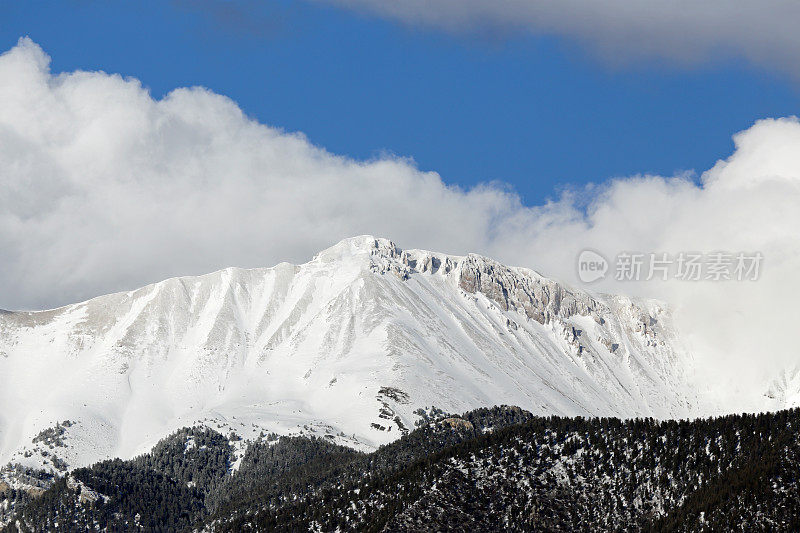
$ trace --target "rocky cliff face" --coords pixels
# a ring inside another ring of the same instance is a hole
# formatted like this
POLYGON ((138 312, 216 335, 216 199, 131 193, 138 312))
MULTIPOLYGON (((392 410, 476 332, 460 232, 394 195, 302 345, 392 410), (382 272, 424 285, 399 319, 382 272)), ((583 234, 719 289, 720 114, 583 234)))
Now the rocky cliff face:
POLYGON ((199 423, 246 437, 261 433, 316 434, 344 444, 369 449, 403 435, 432 405, 451 413, 494 404, 518 405, 538 414, 679 417, 698 412, 699 401, 689 385, 691 362, 672 330, 669 312, 661 303, 581 292, 526 269, 508 267, 479 255, 454 256, 419 250, 402 250, 386 239, 362 237, 342 241, 303 265, 281 264, 269 269, 228 269, 204 276, 171 279, 135 291, 109 295, 51 311, 0 314, 0 461, 75 467, 105 457, 130 455, 144 450, 175 428, 199 423), (70 422, 60 438, 61 446, 45 447, 37 437, 66 420, 70 422))

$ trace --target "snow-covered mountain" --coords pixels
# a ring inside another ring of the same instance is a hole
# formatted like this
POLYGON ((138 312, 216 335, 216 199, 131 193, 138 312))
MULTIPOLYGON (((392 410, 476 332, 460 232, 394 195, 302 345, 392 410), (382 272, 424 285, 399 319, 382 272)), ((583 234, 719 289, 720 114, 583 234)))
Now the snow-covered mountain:
POLYGON ((591 294, 572 289, 526 269, 507 267, 477 254, 459 257, 418 250, 401 250, 388 240, 364 236, 342 241, 302 265, 281 264, 266 269, 228 269, 202 276, 171 279, 130 292, 113 294, 46 312, 0 312, 0 463, 75 467, 108 457, 128 457, 144 451, 175 428, 201 423, 249 438, 262 432, 318 434, 355 447, 372 448, 397 438, 420 418, 420 408, 436 407, 452 413, 505 402, 541 414, 685 417, 699 411, 699 400, 689 384, 691 360, 671 329, 669 311, 658 302, 591 294))

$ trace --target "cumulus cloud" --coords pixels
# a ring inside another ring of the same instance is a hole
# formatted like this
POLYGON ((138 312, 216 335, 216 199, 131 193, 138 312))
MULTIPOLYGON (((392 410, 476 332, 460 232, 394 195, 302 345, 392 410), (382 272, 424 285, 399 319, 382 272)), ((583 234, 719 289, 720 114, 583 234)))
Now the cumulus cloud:
POLYGON ((743 0, 672 1, 668 0, 635 1, 631 0, 492 0, 400 0, 389 2, 381 0, 316 0, 401 20, 410 24, 431 26, 457 32, 490 32, 516 30, 567 37, 584 45, 593 53, 601 55, 605 60, 617 63, 656 57, 684 64, 691 64, 719 57, 742 57, 759 66, 778 69, 795 77, 800 76, 800 32, 796 31, 795 23, 800 17, 800 3, 790 0, 765 0, 758 2, 743 0))
POLYGON ((267 266, 282 261, 300 262, 344 237, 367 233, 393 238, 399 245, 461 254, 473 250, 577 284, 575 261, 580 251, 590 247, 610 257, 619 252, 758 251, 764 254, 763 276, 757 282, 599 282, 593 289, 662 298, 674 306, 683 334, 715 380, 731 388, 720 391, 750 400, 764 389, 741 391, 746 382, 760 385, 800 359, 794 333, 799 315, 794 297, 800 294, 800 150, 800 123, 794 118, 761 121, 735 136, 736 152, 703 174, 699 185, 683 177, 641 176, 618 180, 593 189, 588 207, 573 194, 542 206, 525 206, 507 187, 486 185, 467 190, 446 185, 438 174, 418 170, 411 161, 395 158, 357 161, 326 152, 299 135, 271 128, 246 117, 233 101, 200 88, 178 89, 157 101, 135 80, 98 72, 50 73, 47 54, 26 38, 0 59, 0 308, 47 308, 113 291, 130 289, 171 276, 203 273, 228 266, 267 266))
POLYGON ((516 197, 495 187, 479 187, 467 192, 444 185, 438 174, 419 172, 409 161, 389 158, 356 162, 311 145, 302 135, 283 132, 248 119, 232 101, 201 88, 178 89, 156 102, 136 80, 98 72, 78 72, 54 75, 48 71, 49 57, 27 38, 0 58, 0 164, 3 186, 0 190, 0 244, 4 257, 0 281, 3 308, 52 306, 178 274, 201 273, 229 265, 264 266, 283 260, 306 261, 312 252, 348 236, 365 233, 392 235, 405 241, 457 250, 468 248, 488 233, 491 222, 517 205, 516 197))
POLYGON ((796 370, 800 364, 800 353, 795 336, 800 311, 793 299, 800 294, 800 235, 795 228, 800 227, 800 123, 795 117, 760 121, 749 129, 734 136, 736 151, 702 175, 700 185, 681 177, 640 176, 610 182, 584 212, 567 197, 543 213, 528 214, 520 211, 516 229, 509 228, 495 243, 510 262, 532 265, 575 282, 573 271, 576 255, 583 247, 598 250, 611 260, 620 252, 667 253, 674 259, 680 252, 761 252, 764 257, 760 279, 750 282, 678 281, 630 283, 609 278, 591 287, 596 290, 660 298, 672 304, 682 333, 692 351, 699 355, 700 371, 726 404, 746 409, 764 392, 765 384, 782 369, 796 370))

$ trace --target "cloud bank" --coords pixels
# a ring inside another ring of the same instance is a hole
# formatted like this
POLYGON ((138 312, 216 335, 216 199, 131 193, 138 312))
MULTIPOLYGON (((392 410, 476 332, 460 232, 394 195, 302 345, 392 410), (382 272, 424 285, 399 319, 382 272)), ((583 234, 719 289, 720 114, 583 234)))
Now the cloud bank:
POLYGON ((98 72, 50 73, 47 54, 26 38, 0 60, 0 309, 53 307, 109 292, 131 289, 172 276, 204 273, 228 266, 257 267, 284 261, 300 262, 344 237, 367 233, 391 238, 401 245, 462 254, 473 250, 577 284, 575 259, 587 246, 611 256, 623 250, 676 253, 680 251, 760 251, 765 255, 762 278, 756 282, 601 282, 592 289, 663 298, 674 306, 685 336, 721 392, 749 400, 762 391, 742 390, 754 375, 763 382, 800 360, 795 333, 800 313, 795 299, 800 292, 800 123, 796 118, 765 120, 734 136, 736 151, 702 175, 700 186, 682 177, 639 176, 621 180, 541 206, 526 206, 503 185, 486 185, 467 190, 446 185, 438 174, 418 170, 411 161, 395 158, 357 161, 329 153, 299 136, 249 120, 231 100, 201 88, 179 89, 155 101, 137 80, 98 72), (588 208, 575 197, 592 194, 588 208))
POLYGON ((561 36, 580 43, 592 52, 613 63, 622 63, 648 58, 659 58, 682 64, 692 64, 720 57, 741 57, 758 66, 779 70, 794 77, 800 77, 800 33, 796 29, 796 21, 800 19, 800 3, 790 0, 764 0, 757 2, 742 0, 671 1, 667 0, 634 1, 630 0, 447 0, 316 0, 400 20, 409 24, 431 26, 454 32, 476 32, 481 33, 514 30, 561 36))

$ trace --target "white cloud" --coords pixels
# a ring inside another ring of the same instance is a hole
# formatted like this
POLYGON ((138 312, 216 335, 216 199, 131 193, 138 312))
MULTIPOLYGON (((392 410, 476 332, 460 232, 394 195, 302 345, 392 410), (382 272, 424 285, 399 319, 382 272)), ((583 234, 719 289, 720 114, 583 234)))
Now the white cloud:
POLYGON ((796 335, 800 309, 793 299, 800 293, 800 191, 800 122, 795 118, 762 121, 735 136, 736 152, 701 176, 702 186, 681 178, 638 177, 614 181, 591 203, 588 213, 581 213, 567 198, 544 215, 520 213, 522 224, 501 234, 494 242, 507 261, 533 265, 571 280, 578 278, 566 267, 583 248, 597 249, 610 258, 623 251, 678 253, 682 251, 716 252, 760 251, 765 256, 761 278, 754 282, 619 282, 609 279, 595 289, 657 297, 672 303, 683 332, 713 380, 730 388, 720 391, 745 404, 754 400, 752 386, 759 387, 780 368, 800 366, 800 350, 796 335))
POLYGON ((175 275, 205 272, 228 265, 261 266, 284 260, 300 261, 343 237, 370 232, 454 250, 468 248, 486 236, 492 219, 515 207, 516 197, 488 186, 465 192, 444 185, 437 174, 420 172, 406 160, 389 159, 361 162, 333 155, 310 144, 302 135, 285 133, 249 120, 232 101, 201 88, 178 89, 156 102, 137 81, 94 71, 50 75, 47 56, 31 41, 24 41, 0 58, 0 167, 3 171, 0 193, 0 246, 4 258, 0 282, 0 307, 38 307, 58 304, 175 275))
POLYGON ((624 62, 646 58, 660 58, 685 64, 691 64, 721 56, 742 57, 759 66, 778 69, 794 76, 800 76, 800 33, 796 28, 796 21, 800 19, 800 3, 793 0, 708 0, 704 1, 672 0, 491 0, 400 0, 389 2, 381 0, 316 0, 401 20, 411 24, 420 24, 457 32, 487 32, 517 30, 562 36, 581 43, 610 62, 624 62))
POLYGON ((588 210, 580 209, 568 194, 552 204, 530 208, 505 189, 486 185, 467 191, 445 185, 437 174, 421 172, 405 159, 357 161, 327 153, 297 134, 289 134, 248 119, 232 101, 201 88, 179 89, 157 102, 134 80, 98 72, 49 73, 47 55, 26 39, 0 59, 0 308, 50 307, 117 290, 130 289, 171 276, 203 273, 228 266, 267 266, 284 260, 299 262, 344 237, 367 233, 393 238, 399 245, 457 253, 479 252, 576 283, 575 258, 587 246, 611 256, 622 250, 678 252, 684 250, 760 250, 765 256, 763 279, 750 283, 607 283, 599 289, 660 297, 674 304, 686 335, 709 368, 735 391, 744 386, 741 375, 765 377, 779 367, 800 360, 795 333, 800 314, 794 299, 800 292, 800 123, 794 118, 761 121, 735 137, 736 152, 703 175, 701 186, 679 177, 644 176, 614 181, 597 190, 588 210))

